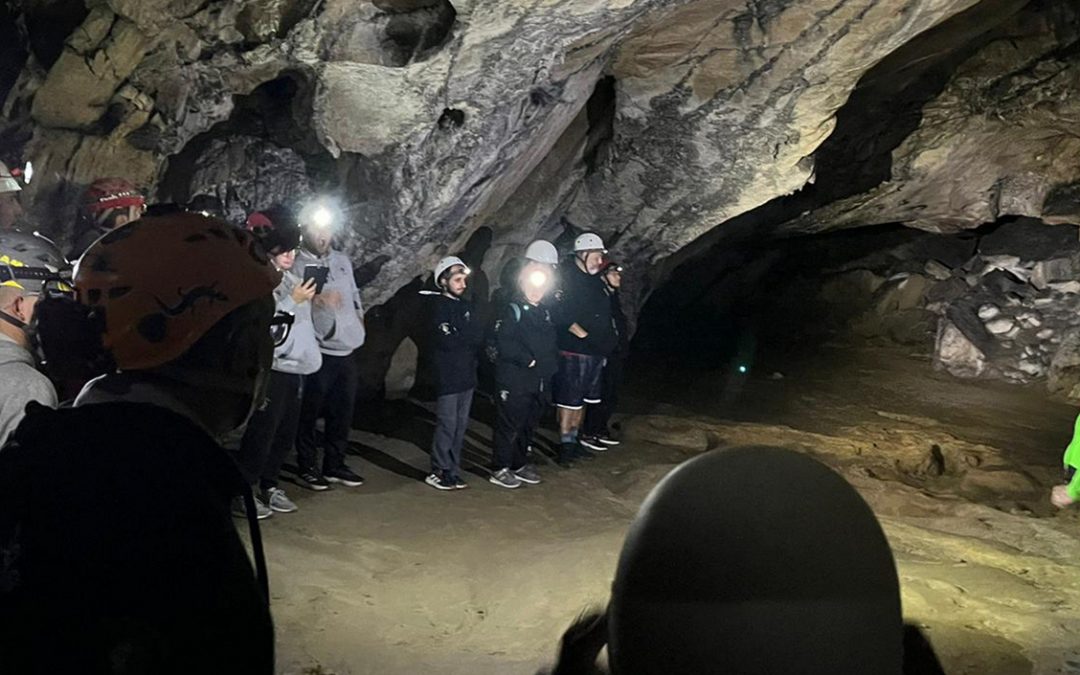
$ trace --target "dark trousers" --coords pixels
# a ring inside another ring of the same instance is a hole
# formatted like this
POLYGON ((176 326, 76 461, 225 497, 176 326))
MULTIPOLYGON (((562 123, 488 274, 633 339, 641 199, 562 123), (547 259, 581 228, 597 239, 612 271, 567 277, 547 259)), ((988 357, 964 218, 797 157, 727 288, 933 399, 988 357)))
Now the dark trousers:
POLYGON ((527 463, 527 448, 532 438, 534 427, 540 416, 544 400, 540 392, 529 394, 498 391, 496 398, 496 422, 494 436, 494 466, 496 470, 507 468, 514 470, 519 469, 527 463))
POLYGON ((602 374, 602 396, 600 404, 587 405, 585 420, 583 426, 583 433, 587 436, 599 436, 609 434, 609 424, 618 400, 617 394, 623 379, 623 359, 613 356, 608 359, 602 374))
POLYGON ((303 376, 271 370, 267 397, 263 404, 250 418, 239 448, 238 461, 241 471, 248 483, 254 486, 258 482, 260 488, 264 490, 277 486, 277 478, 282 466, 296 439, 303 388, 303 376))
POLYGON ((343 467, 354 410, 359 377, 358 364, 353 356, 333 356, 323 354, 321 369, 313 374, 306 376, 297 439, 298 468, 302 472, 317 469, 316 421, 321 415, 325 420, 323 442, 324 454, 322 466, 323 473, 343 467))
POLYGON ((432 447, 432 472, 437 474, 442 473, 457 476, 460 470, 463 442, 468 425, 474 390, 470 389, 466 391, 438 396, 436 404, 436 412, 437 422, 432 447))

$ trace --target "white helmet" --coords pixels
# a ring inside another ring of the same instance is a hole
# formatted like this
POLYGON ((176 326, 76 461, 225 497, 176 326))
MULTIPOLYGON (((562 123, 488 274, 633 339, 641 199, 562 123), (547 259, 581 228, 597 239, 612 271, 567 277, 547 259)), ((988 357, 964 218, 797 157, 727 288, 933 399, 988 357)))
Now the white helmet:
POLYGON ((434 279, 437 284, 445 272, 455 266, 459 266, 463 267, 465 275, 469 275, 470 270, 466 264, 459 258, 455 256, 448 256, 439 261, 434 270, 434 279))
POLYGON ((575 238, 574 249, 575 252, 596 251, 607 252, 603 241, 599 235, 592 233, 585 233, 575 238))
POLYGON ((536 240, 529 245, 525 252, 525 258, 532 261, 544 264, 557 265, 559 261, 558 253, 556 247, 551 243, 545 240, 536 240))
POLYGON ((5 193, 18 192, 22 190, 17 179, 12 174, 6 164, 0 162, 0 193, 5 193))

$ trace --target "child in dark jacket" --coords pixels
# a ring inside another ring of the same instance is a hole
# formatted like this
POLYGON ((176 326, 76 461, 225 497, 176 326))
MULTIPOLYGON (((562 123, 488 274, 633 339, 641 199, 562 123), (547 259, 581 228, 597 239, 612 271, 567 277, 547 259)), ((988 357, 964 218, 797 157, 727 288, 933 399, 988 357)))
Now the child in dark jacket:
POLYGON ((432 446, 432 472, 424 481, 438 490, 463 489, 467 487, 460 474, 462 449, 469 419, 473 396, 477 383, 477 354, 482 342, 480 322, 474 319, 469 302, 462 297, 466 289, 469 269, 458 257, 447 257, 440 261, 435 270, 434 278, 441 291, 434 299, 431 326, 433 349, 431 359, 433 365, 437 399, 436 408, 437 424, 432 446))
POLYGON ((535 470, 527 464, 527 445, 540 412, 550 399, 551 379, 557 368, 557 352, 555 328, 547 309, 540 304, 553 285, 555 249, 549 242, 539 241, 532 243, 526 253, 526 262, 517 279, 517 292, 513 300, 503 307, 496 328, 496 424, 494 438, 494 472, 489 481, 500 487, 515 489, 523 484, 538 484, 542 480, 535 470))

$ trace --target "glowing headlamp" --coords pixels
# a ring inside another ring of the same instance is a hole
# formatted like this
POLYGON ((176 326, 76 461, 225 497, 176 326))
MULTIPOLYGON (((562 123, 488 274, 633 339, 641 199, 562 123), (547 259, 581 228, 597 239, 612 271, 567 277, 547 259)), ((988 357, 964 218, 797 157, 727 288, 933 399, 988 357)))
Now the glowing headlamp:
POLYGON ((313 225, 322 228, 330 227, 334 221, 333 213, 326 206, 320 206, 315 208, 311 215, 311 221, 313 225))
POLYGON ((29 185, 33 177, 34 173, 32 162, 27 161, 24 168, 23 173, 24 180, 25 184, 29 185))
POLYGON ((549 276, 546 272, 539 270, 534 270, 528 275, 527 280, 529 284, 537 288, 545 286, 548 282, 549 276))

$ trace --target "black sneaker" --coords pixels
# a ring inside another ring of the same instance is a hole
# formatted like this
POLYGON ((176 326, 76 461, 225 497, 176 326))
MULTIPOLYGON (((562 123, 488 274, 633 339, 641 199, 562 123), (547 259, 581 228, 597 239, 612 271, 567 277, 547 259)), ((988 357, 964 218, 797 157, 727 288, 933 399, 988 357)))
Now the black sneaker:
POLYGON ((617 446, 621 444, 621 441, 615 439, 610 436, 610 434, 603 434, 596 437, 596 440, 603 444, 607 446, 617 446))
POLYGON ((328 490, 330 486, 327 480, 315 470, 305 469, 300 469, 296 475, 296 482, 301 486, 314 491, 323 491, 328 490))
POLYGON ((454 488, 459 490, 464 489, 468 489, 469 485, 458 475, 454 475, 452 478, 454 488))
POLYGON ((439 490, 454 490, 455 486, 452 479, 448 479, 444 474, 434 472, 426 476, 425 483, 439 490))
POLYGON ((594 438, 586 436, 579 439, 579 442, 583 447, 595 452, 606 452, 607 447, 594 438))
POLYGON ((581 459, 591 461, 596 459, 596 455, 584 446, 580 444, 576 444, 574 448, 574 455, 575 459, 581 459))
POLYGON ((560 446, 560 448, 557 459, 557 464, 565 469, 573 468, 574 464, 573 460, 577 457, 577 452, 575 444, 565 443, 560 446))
POLYGON ((324 471, 324 476, 328 482, 342 484, 348 487, 357 487, 364 484, 364 479, 359 475, 355 473, 346 466, 342 466, 334 469, 324 471))

